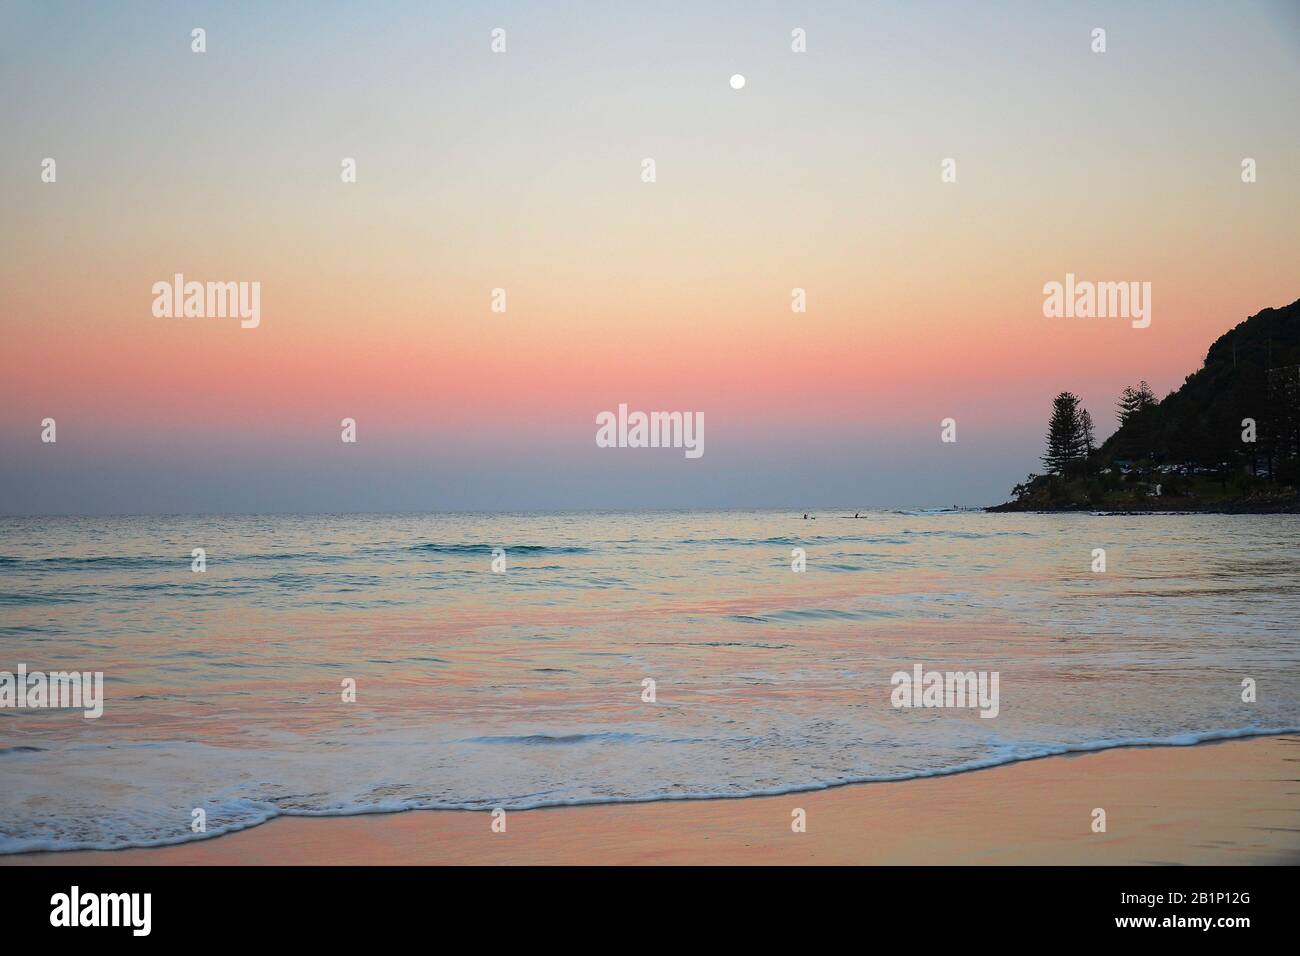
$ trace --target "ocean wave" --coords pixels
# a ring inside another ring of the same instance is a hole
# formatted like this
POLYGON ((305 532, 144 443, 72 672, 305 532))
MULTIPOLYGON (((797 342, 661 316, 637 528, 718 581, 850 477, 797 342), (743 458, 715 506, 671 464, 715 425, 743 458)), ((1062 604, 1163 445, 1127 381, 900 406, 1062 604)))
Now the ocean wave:
POLYGON ((459 742, 491 745, 508 744, 532 746, 565 745, 592 743, 628 743, 648 741, 658 741, 662 739, 654 736, 623 732, 601 732, 599 733, 583 733, 563 735, 552 735, 544 734, 485 736, 466 738, 459 742))
MULTIPOLYGON (((1269 728, 1255 727, 1189 732, 1162 737, 1134 737, 1098 740, 1072 744, 1017 744, 1004 748, 1000 753, 944 767, 893 774, 847 776, 830 780, 817 780, 776 787, 731 791, 695 791, 624 796, 451 801, 414 798, 355 802, 318 807, 286 806, 273 800, 235 799, 210 803, 209 820, 231 814, 243 814, 243 818, 226 825, 212 826, 204 833, 185 832, 158 838, 121 834, 102 840, 0 835, 0 855, 30 852, 53 852, 157 847, 194 842, 248 829, 280 816, 330 817, 402 812, 414 810, 485 811, 500 806, 508 812, 571 806, 650 803, 673 801, 738 799, 815 792, 854 784, 889 783, 961 774, 1055 756, 1134 747, 1190 746, 1226 740, 1300 733, 1300 726, 1269 728)), ((469 738, 465 742, 524 743, 535 741, 554 743, 582 742, 586 739, 612 741, 622 738, 660 740, 640 734, 600 733, 596 734, 512 736, 469 738)))
POLYGON ((116 555, 82 556, 59 556, 36 558, 20 558, 9 556, 0 556, 0 565, 7 567, 36 570, 66 570, 89 569, 133 570, 165 567, 180 564, 187 565, 191 559, 188 554, 172 557, 116 555))
POLYGON ((75 603, 92 600, 92 597, 85 597, 65 592, 41 593, 7 593, 0 593, 0 606, 18 606, 52 604, 75 603))
POLYGON ((812 620, 819 621, 831 621, 835 620, 856 621, 902 617, 902 612, 877 609, 864 609, 850 610, 834 608, 813 608, 795 608, 772 611, 762 615, 765 621, 795 622, 812 620))
POLYGON ((518 545, 494 543, 490 544, 476 544, 462 543, 454 544, 422 543, 410 546, 409 550, 423 553, 490 556, 495 547, 502 547, 508 555, 530 554, 549 555, 582 554, 593 553, 591 548, 568 546, 518 545))
MULTIPOLYGON (((26 558, 0 555, 0 568, 14 569, 20 572, 39 573, 54 571, 89 571, 190 570, 192 559, 190 550, 178 550, 175 554, 159 555, 121 555, 57 556, 26 558)), ((207 557, 208 564, 234 566, 241 564, 298 561, 326 563, 354 560, 354 555, 346 553, 314 552, 272 552, 243 554, 236 552, 220 552, 209 549, 207 557)))

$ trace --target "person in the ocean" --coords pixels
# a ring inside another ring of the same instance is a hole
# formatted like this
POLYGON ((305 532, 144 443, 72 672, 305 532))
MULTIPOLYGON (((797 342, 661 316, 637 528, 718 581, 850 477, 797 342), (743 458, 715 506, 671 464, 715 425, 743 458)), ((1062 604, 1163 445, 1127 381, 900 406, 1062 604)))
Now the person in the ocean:
POLYGON ((806 512, 803 516, 803 518, 804 520, 808 520, 808 515, 806 512))
POLYGON ((860 514, 859 513, 855 513, 854 517, 855 519, 860 518, 860 514))

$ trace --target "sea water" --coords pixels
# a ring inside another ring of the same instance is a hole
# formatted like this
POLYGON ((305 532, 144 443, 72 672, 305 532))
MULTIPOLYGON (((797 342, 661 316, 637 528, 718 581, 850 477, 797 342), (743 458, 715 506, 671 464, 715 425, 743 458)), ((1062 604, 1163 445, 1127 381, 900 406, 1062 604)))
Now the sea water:
POLYGON ((79 710, 0 709, 0 852, 155 845, 213 836, 287 814, 340 814, 420 808, 514 809, 582 803, 746 796, 958 772, 1056 753, 1141 743, 1178 744, 1300 728, 1300 516, 1052 515, 830 510, 804 521, 801 512, 0 518, 0 670, 103 672, 103 716, 87 720, 79 710), (1001 700, 996 720, 969 709, 893 708, 890 675, 914 669, 998 673, 1001 700), (1106 572, 1092 571, 1096 548, 1106 549, 1106 572), (205 550, 206 570, 194 571, 193 549, 205 550))

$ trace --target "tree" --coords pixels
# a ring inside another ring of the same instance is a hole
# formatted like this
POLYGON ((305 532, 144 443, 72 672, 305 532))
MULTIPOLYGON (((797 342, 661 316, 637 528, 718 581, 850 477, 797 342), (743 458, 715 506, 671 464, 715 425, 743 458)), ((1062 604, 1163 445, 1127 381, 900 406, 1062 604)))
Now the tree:
POLYGON ((1080 425, 1083 454, 1085 458, 1090 458, 1096 450, 1094 425, 1090 413, 1085 409, 1080 410, 1080 425))
POLYGON ((1020 483, 1015 485, 1012 492, 1013 496, 1018 500, 1022 499, 1031 494, 1038 483, 1039 476, 1031 473, 1027 477, 1024 483, 1020 483))
POLYGON ((1125 387, 1117 404, 1117 418, 1121 427, 1125 424, 1137 413, 1146 408, 1154 406, 1159 403, 1147 382, 1143 379, 1137 388, 1130 386, 1125 387))
POLYGON ((1049 474, 1065 475, 1073 465, 1084 458, 1087 445, 1082 417, 1088 413, 1081 408, 1079 398, 1072 393, 1062 392, 1053 400, 1053 410, 1046 439, 1047 449, 1041 459, 1049 474))

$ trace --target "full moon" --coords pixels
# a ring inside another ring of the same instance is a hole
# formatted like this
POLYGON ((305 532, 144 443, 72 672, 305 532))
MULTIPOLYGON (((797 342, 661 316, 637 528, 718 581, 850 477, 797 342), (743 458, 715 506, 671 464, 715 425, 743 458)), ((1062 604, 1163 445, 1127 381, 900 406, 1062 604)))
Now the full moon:
POLYGON ((730 84, 732 88, 738 90, 744 87, 746 81, 744 76, 740 74, 735 74, 730 77, 730 84))

